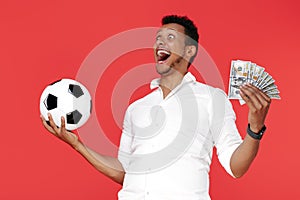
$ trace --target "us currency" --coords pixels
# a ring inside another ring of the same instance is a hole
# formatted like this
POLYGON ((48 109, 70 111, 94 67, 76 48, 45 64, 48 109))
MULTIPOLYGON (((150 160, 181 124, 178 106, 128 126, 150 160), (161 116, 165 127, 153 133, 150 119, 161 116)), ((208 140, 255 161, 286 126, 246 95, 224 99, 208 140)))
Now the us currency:
POLYGON ((265 90, 263 89, 270 85, 274 83, 275 81, 270 74, 269 77, 265 79, 265 80, 262 84, 260 88, 263 90, 265 90))
POLYGON ((259 88, 261 88, 261 85, 265 82, 266 78, 270 75, 265 71, 264 70, 262 74, 254 84, 256 86, 259 88))
POLYGON ((250 69, 254 71, 250 72, 251 74, 252 72, 252 78, 251 76, 252 80, 251 83, 253 84, 257 82, 258 80, 262 75, 265 69, 265 68, 262 67, 254 63, 252 63, 250 64, 254 66, 250 69))
POLYGON ((282 98, 278 95, 280 94, 269 94, 268 96, 272 99, 280 99, 282 98))
POLYGON ((277 86, 273 83, 267 86, 262 90, 265 92, 267 92, 274 89, 277 89, 277 86))
POLYGON ((275 80, 273 78, 269 73, 265 71, 265 68, 260 66, 255 63, 249 61, 237 60, 233 60, 231 63, 230 74, 228 94, 229 99, 239 99, 241 104, 245 103, 242 99, 240 95, 240 86, 246 84, 246 83, 250 83, 258 88, 263 92, 269 96, 270 98, 277 99, 281 99, 279 94, 280 94, 279 90, 275 84, 275 80))
POLYGON ((240 94, 240 86, 243 85, 249 81, 249 74, 250 62, 237 60, 238 61, 232 61, 231 64, 230 76, 229 85, 229 98, 234 99, 241 99, 240 94))

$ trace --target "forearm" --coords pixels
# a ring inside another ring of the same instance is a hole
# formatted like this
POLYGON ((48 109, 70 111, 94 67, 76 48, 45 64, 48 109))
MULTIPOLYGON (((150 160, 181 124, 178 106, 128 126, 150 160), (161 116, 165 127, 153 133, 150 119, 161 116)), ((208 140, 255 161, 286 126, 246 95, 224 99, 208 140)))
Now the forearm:
POLYGON ((53 134, 58 138, 68 144, 76 150, 90 163, 99 171, 110 178, 121 185, 123 182, 125 172, 124 171, 122 165, 117 158, 106 156, 101 155, 86 147, 79 141, 77 136, 71 132, 70 132, 65 129, 65 120, 63 116, 61 119, 61 129, 56 126, 50 113, 48 115, 50 125, 46 122, 45 118, 41 115, 41 119, 44 126, 47 130, 53 134))
POLYGON ((114 181, 122 185, 123 183, 125 173, 121 163, 120 163, 118 159, 113 157, 101 155, 92 150, 85 146, 80 142, 73 148, 75 149, 91 164, 99 171, 114 181))
POLYGON ((243 141, 240 145, 234 152, 232 155, 230 162, 230 166, 234 176, 238 178, 244 175, 247 171, 257 154, 259 147, 259 145, 260 141, 252 138, 247 134, 243 141))

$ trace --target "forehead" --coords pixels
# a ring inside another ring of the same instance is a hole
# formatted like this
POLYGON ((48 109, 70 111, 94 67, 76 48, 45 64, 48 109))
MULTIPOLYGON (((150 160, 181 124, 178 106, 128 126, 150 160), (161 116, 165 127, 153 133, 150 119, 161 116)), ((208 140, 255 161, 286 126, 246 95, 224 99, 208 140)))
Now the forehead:
POLYGON ((172 30, 177 32, 182 33, 184 34, 185 32, 185 28, 181 25, 174 23, 169 23, 171 24, 166 24, 160 27, 160 28, 157 32, 157 33, 167 30, 172 30))

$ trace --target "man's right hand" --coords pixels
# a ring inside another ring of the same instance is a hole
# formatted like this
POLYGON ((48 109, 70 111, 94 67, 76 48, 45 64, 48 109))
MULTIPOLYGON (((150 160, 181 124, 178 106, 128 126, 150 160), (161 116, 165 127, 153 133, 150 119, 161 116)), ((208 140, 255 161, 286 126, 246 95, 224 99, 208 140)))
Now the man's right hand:
POLYGON ((61 117, 61 126, 60 128, 56 126, 50 113, 48 115, 50 126, 42 115, 40 116, 43 124, 46 129, 57 137, 70 145, 74 148, 76 149, 78 146, 80 142, 79 141, 77 135, 71 132, 66 130, 65 125, 65 121, 64 117, 61 117))
POLYGON ((65 125, 65 120, 62 116, 61 119, 61 126, 60 128, 56 126, 51 115, 49 113, 48 116, 50 124, 49 126, 47 122, 43 116, 41 116, 41 119, 44 126, 47 130, 63 141, 70 145, 85 158, 88 162, 94 166, 97 170, 113 180, 114 181, 120 184, 123 184, 124 176, 125 176, 125 172, 120 161, 116 158, 109 156, 102 155, 98 153, 87 147, 80 142, 76 134, 66 130, 65 125))

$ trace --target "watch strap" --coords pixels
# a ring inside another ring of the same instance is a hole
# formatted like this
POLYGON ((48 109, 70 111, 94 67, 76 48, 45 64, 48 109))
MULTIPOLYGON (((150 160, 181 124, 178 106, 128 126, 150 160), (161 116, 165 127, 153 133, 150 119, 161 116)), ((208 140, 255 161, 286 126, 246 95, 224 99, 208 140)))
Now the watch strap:
POLYGON ((250 124, 248 124, 247 130, 247 134, 253 138, 258 140, 262 140, 261 139, 263 135, 266 130, 266 126, 264 125, 261 130, 257 133, 253 132, 250 128, 250 124))

